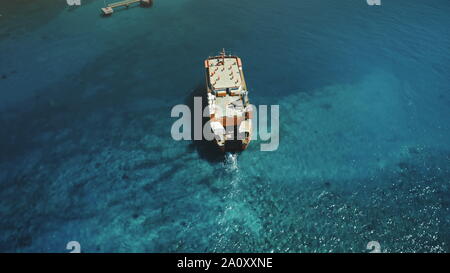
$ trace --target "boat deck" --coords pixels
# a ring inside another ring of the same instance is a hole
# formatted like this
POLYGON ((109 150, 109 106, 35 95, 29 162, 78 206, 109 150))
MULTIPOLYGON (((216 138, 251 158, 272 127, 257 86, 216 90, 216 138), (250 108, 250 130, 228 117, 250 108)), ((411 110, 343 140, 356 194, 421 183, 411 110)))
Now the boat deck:
POLYGON ((237 58, 231 57, 227 57, 223 58, 210 59, 208 60, 209 74, 210 83, 215 90, 230 88, 239 88, 242 84, 242 80, 237 58))
POLYGON ((244 112, 244 107, 242 99, 238 96, 230 96, 228 95, 224 97, 217 97, 215 102, 216 104, 216 110, 215 114, 217 118, 224 117, 242 116, 244 112))

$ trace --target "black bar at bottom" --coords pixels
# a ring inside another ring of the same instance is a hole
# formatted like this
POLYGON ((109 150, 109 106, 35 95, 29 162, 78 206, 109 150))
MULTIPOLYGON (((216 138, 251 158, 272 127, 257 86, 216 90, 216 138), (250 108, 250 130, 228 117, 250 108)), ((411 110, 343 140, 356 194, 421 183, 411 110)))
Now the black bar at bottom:
POLYGON ((292 254, 270 253, 187 253, 159 254, 88 254, 84 253, 78 254, 0 254, 0 260, 4 266, 10 262, 17 270, 22 266, 34 265, 47 267, 58 264, 70 265, 71 269, 84 269, 88 266, 91 270, 97 266, 103 270, 108 267, 116 269, 120 267, 137 267, 143 269, 142 272, 161 272, 161 269, 179 272, 266 272, 303 271, 308 272, 312 269, 317 270, 329 268, 360 269, 377 265, 384 264, 384 260, 389 260, 389 264, 396 263, 408 268, 414 268, 423 264, 422 257, 433 258, 433 264, 440 261, 444 264, 448 259, 448 254, 387 254, 383 253, 349 254, 292 254))

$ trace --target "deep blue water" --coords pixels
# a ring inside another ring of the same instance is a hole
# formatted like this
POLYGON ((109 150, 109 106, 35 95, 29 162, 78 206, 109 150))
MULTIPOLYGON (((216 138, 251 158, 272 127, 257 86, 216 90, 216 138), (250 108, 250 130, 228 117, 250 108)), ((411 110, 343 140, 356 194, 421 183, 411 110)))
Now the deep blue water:
POLYGON ((450 2, 446 0, 383 0, 380 7, 368 6, 364 0, 279 0, 186 0, 156 1, 152 8, 133 8, 115 13, 110 19, 98 16, 104 1, 82 0, 82 7, 70 10, 63 1, 40 1, 36 3, 19 0, 1 4, 0 15, 0 252, 66 252, 67 241, 79 241, 84 252, 249 252, 365 252, 368 241, 379 241, 382 252, 450 252, 450 2), (258 105, 280 105, 280 146, 275 152, 260 152, 261 141, 253 141, 248 150, 240 154, 222 155, 204 143, 172 140, 170 109, 177 104, 191 104, 193 96, 203 91, 203 59, 218 52, 222 47, 242 57, 251 103, 258 105))

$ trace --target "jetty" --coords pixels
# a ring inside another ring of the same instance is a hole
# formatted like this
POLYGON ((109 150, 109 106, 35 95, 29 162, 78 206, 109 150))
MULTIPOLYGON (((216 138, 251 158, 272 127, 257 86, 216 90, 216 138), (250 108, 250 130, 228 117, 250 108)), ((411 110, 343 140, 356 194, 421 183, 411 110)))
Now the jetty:
POLYGON ((113 14, 114 10, 114 8, 122 7, 126 7, 127 8, 131 5, 138 3, 140 3, 140 5, 144 7, 148 7, 151 6, 153 1, 151 0, 123 0, 125 1, 121 1, 109 4, 105 7, 100 9, 105 17, 113 14))

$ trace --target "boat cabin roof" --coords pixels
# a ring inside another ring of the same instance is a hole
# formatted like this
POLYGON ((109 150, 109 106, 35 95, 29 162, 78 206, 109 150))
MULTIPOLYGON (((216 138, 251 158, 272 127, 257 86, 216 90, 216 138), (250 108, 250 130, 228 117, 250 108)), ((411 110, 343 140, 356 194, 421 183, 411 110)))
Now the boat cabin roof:
POLYGON ((207 64, 209 68, 209 78, 211 86, 214 90, 218 90, 222 89, 224 90, 228 88, 233 89, 239 88, 241 86, 242 82, 240 71, 240 68, 238 64, 238 59, 235 57, 229 57, 225 56, 224 58, 220 57, 215 58, 207 60, 207 64))

